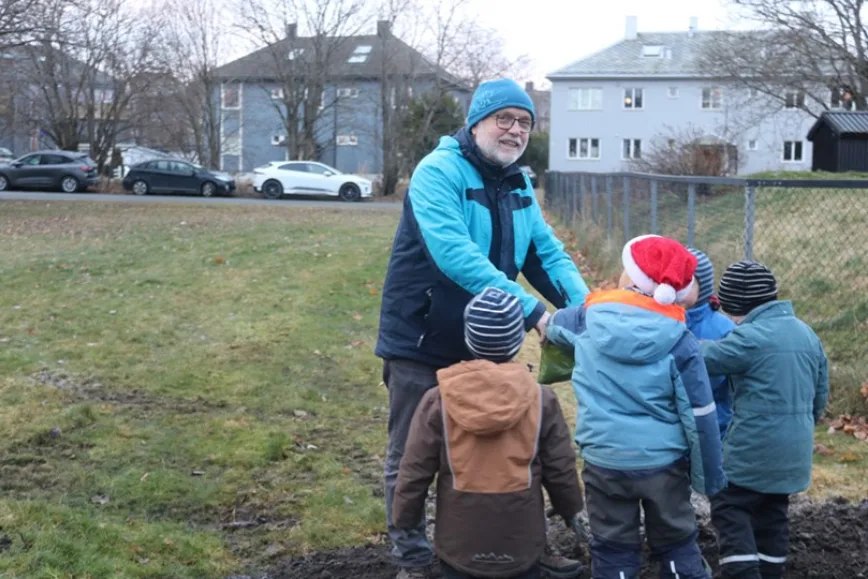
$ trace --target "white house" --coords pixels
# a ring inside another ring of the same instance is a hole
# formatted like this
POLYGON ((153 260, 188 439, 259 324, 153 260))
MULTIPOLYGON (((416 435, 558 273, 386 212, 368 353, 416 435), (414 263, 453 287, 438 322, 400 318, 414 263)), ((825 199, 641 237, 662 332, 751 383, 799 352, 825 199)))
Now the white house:
POLYGON ((628 170, 630 159, 639 157, 654 147, 672 146, 674 135, 700 132, 712 143, 729 145, 719 150, 729 150, 738 161, 732 165, 733 172, 745 174, 766 170, 810 170, 812 147, 805 137, 815 119, 800 107, 805 103, 805 95, 794 92, 779 100, 721 80, 703 69, 699 59, 705 45, 726 32, 698 30, 696 17, 683 32, 639 33, 636 16, 626 18, 625 37, 618 42, 550 74, 551 90, 550 170, 607 172, 628 170))

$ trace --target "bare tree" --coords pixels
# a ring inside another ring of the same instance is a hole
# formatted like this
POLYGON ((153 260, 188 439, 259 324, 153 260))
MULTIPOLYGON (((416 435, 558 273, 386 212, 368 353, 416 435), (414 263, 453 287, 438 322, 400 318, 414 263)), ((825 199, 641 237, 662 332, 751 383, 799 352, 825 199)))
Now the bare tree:
POLYGON ((50 0, 39 15, 47 25, 43 33, 24 48, 28 62, 21 69, 24 75, 22 88, 29 100, 31 122, 61 149, 77 150, 85 143, 101 169, 106 164, 117 141, 130 128, 129 106, 135 91, 142 89, 142 80, 152 64, 152 44, 155 31, 147 14, 133 9, 127 0, 77 0, 74 4, 68 0, 50 0))
POLYGON ((806 0, 787 2, 776 0, 732 0, 732 4, 744 13, 744 17, 758 24, 761 30, 715 33, 706 46, 699 63, 702 70, 762 95, 781 106, 801 109, 815 116, 832 107, 865 109, 868 92, 868 34, 863 21, 864 0, 806 0))
POLYGON ((453 32, 447 47, 448 53, 446 60, 450 62, 450 69, 456 76, 464 81, 471 90, 475 90, 481 82, 493 78, 506 76, 516 78, 526 77, 531 63, 527 54, 512 58, 506 54, 504 38, 494 29, 475 25, 476 19, 461 22, 453 32))
POLYGON ((255 69, 243 71, 245 77, 262 81, 262 89, 269 91, 286 135, 286 148, 289 158, 316 158, 322 145, 324 124, 319 119, 326 119, 333 113, 339 96, 326 90, 340 63, 339 58, 352 36, 357 34, 363 24, 364 0, 243 0, 239 7, 239 27, 259 45, 265 44, 263 48, 252 56, 255 69))
POLYGON ((731 144, 732 139, 725 136, 711 136, 706 132, 692 125, 680 128, 666 127, 651 140, 648 147, 640 152, 630 151, 639 157, 634 158, 629 162, 631 169, 639 172, 674 175, 721 176, 737 173, 739 161, 737 147, 731 144))
POLYGON ((34 15, 40 12, 40 0, 1 0, 0 5, 0 49, 18 46, 25 44, 41 29, 41 20, 34 15))
POLYGON ((229 31, 224 4, 219 0, 166 0, 164 11, 170 16, 164 21, 160 36, 162 47, 159 54, 162 72, 152 85, 152 90, 142 102, 142 121, 149 123, 152 139, 195 159, 201 164, 214 168, 219 167, 222 147, 220 125, 220 110, 214 103, 220 89, 220 80, 215 73, 226 52, 226 41, 229 31))

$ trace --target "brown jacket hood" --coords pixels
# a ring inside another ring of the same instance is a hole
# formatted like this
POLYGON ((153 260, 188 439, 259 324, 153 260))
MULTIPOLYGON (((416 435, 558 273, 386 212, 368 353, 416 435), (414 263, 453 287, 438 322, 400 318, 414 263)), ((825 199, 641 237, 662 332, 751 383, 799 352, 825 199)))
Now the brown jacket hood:
POLYGON ((444 410, 461 428, 476 435, 482 436, 504 431, 514 426, 528 411, 539 392, 538 386, 533 376, 524 365, 517 363, 495 364, 484 359, 460 363, 439 371, 437 374, 444 410))

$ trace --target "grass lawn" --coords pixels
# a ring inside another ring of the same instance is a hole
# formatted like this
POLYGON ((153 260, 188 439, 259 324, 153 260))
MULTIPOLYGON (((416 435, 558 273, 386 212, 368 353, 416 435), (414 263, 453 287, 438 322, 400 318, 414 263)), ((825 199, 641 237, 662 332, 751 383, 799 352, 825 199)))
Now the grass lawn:
MULTIPOLYGON (((0 296, 0 578, 217 577, 269 567, 271 561, 314 550, 381 540, 385 522, 381 483, 387 412, 380 362, 373 356, 381 285, 397 217, 397 213, 297 208, 0 202, 0 277, 4 286, 0 296)), ((868 446, 837 435, 825 442, 835 454, 819 458, 814 493, 864 496, 866 486, 858 467, 868 458, 868 446)), ((568 385, 557 386, 571 423, 573 402, 568 385)), ((521 356, 538 361, 533 337, 521 356)))

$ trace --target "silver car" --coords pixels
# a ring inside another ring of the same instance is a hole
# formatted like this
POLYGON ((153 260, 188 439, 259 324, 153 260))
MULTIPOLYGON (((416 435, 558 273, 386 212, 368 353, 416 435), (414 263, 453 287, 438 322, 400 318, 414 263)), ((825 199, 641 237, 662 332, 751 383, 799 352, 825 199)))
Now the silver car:
POLYGON ((11 162, 15 159, 14 155, 10 149, 2 147, 0 147, 0 164, 3 164, 11 162))
POLYGON ((58 189, 67 193, 71 193, 84 190, 98 182, 97 165, 86 153, 58 150, 50 150, 31 153, 9 163, 0 163, 0 191, 16 188, 39 189, 43 190, 58 189))

